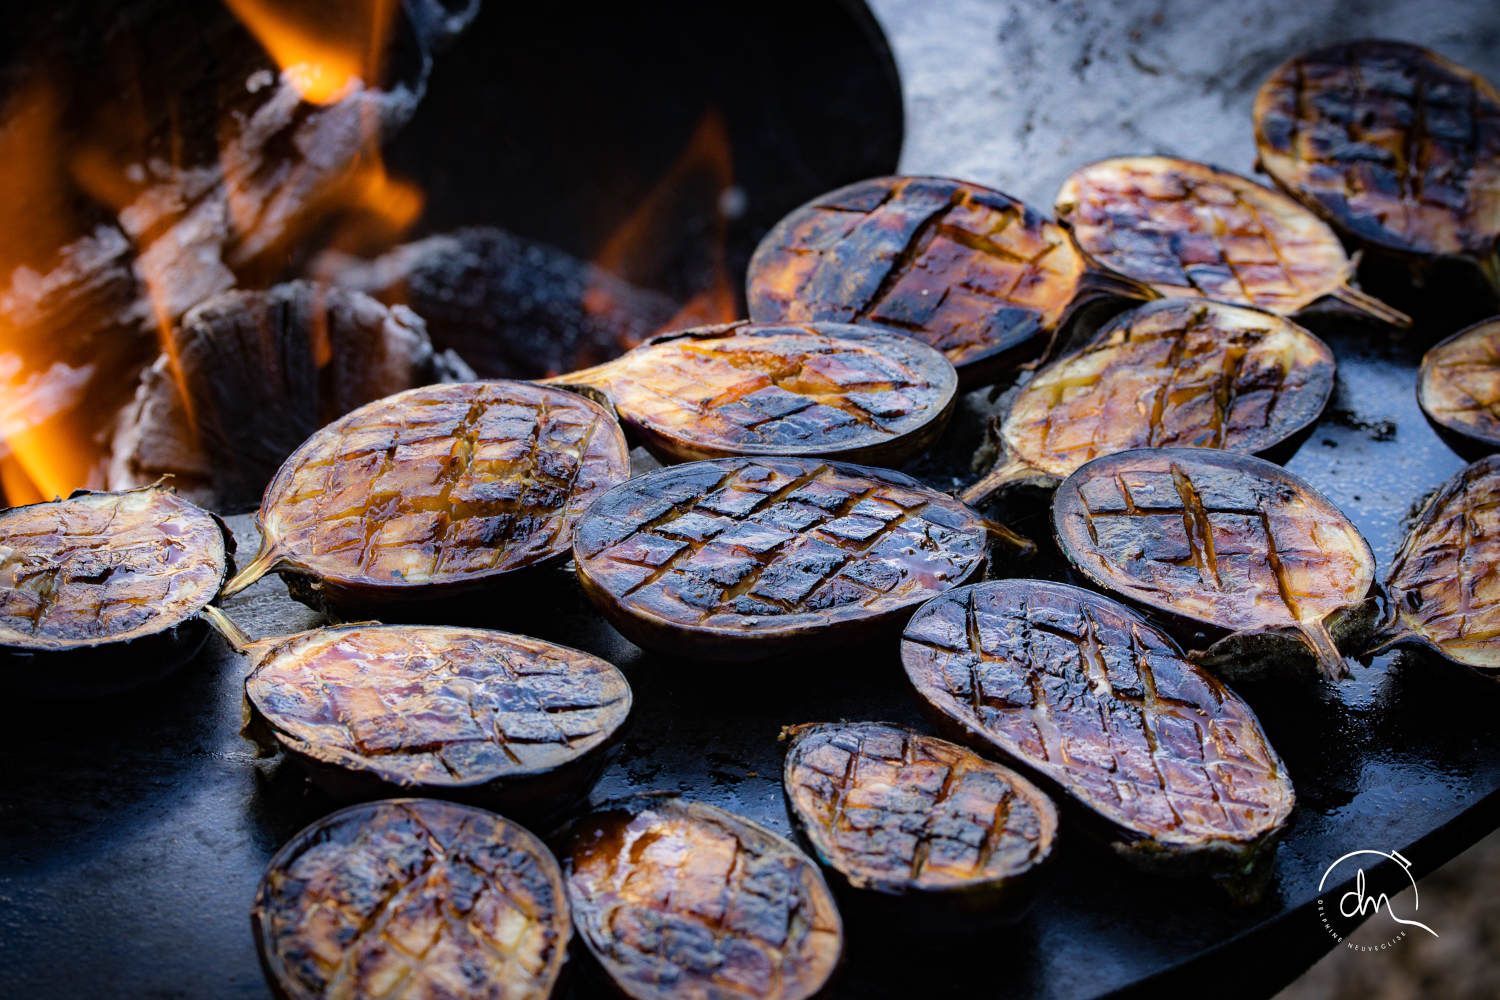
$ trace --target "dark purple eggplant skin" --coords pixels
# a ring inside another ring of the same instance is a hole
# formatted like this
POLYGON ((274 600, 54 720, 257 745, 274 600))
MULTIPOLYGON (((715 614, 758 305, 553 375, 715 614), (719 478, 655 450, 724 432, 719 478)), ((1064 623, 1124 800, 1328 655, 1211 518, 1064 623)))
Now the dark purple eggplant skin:
MULTIPOLYGON (((196 657, 213 630, 198 612, 171 621, 158 631, 127 640, 79 643, 68 648, 28 649, 0 645, 0 670, 4 670, 12 689, 27 696, 52 701, 90 700, 125 694, 148 688, 167 679, 196 657)), ((219 580, 219 588, 236 572, 234 556, 236 547, 232 533, 217 514, 203 510, 215 524, 223 541, 224 565, 219 580)), ((97 491, 76 490, 67 499, 93 494, 97 491)))

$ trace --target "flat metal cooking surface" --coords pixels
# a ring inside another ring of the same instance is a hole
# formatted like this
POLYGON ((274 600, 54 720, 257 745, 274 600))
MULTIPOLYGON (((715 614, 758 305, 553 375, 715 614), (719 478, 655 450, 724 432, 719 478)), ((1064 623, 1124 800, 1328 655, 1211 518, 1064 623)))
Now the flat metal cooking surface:
MULTIPOLYGON (((979 995, 1090 996, 1205 972, 1193 984, 1230 995, 1270 992, 1332 946, 1312 905, 1324 868, 1351 849, 1399 850, 1425 873, 1500 823, 1500 688, 1418 653, 1383 655, 1337 688, 1242 688, 1289 767, 1299 799, 1262 903, 1236 910, 1213 884, 1140 875, 1094 844, 1066 813, 1051 879, 1028 914, 1012 927, 949 937, 872 924, 848 904, 849 956, 832 992, 839 996, 979 995)), ((199 659, 160 687, 86 708, 12 704, 0 760, 0 995, 266 997, 247 918, 263 864, 293 833, 331 808, 294 769, 256 760, 238 735, 244 663, 213 638, 199 659)), ((1045 207, 1063 174, 1084 160, 1134 151, 1198 155, 1244 172, 1250 160, 1249 95, 1280 58, 1338 36, 1381 33, 1413 38, 1500 80, 1500 9, 1390 3, 1356 15, 1340 6, 1276 1, 1230 17, 1173 4, 1106 13, 1095 5, 928 5, 916 0, 877 0, 906 77, 911 141, 904 166, 996 183, 1045 207)), ((547 613, 517 609, 487 622, 577 646, 615 661, 635 686, 636 708, 624 746, 593 793, 596 800, 643 789, 677 790, 787 832, 776 735, 783 724, 848 718, 923 724, 891 642, 773 667, 668 662, 644 655, 603 624, 566 577, 557 577, 547 613)), ((1339 358, 1338 384, 1326 414, 1286 464, 1337 502, 1366 534, 1384 572, 1414 505, 1464 464, 1431 430, 1414 402, 1415 366, 1425 347, 1493 306, 1450 290, 1403 292, 1393 276, 1367 273, 1365 286, 1421 314, 1413 333, 1334 321, 1311 323, 1339 358)), ((269 579, 229 602, 228 611, 256 637, 305 628, 316 620, 269 579)), ((953 486, 982 419, 972 397, 947 439, 919 471, 937 486, 953 486)), ((1044 541, 1045 507, 1016 508, 1012 525, 1044 541)), ((256 547, 246 518, 234 519, 243 555, 256 547)), ((1044 556, 1035 571, 1056 578, 1061 567, 1044 556)), ((593 982, 575 977, 577 995, 592 995, 593 982)))

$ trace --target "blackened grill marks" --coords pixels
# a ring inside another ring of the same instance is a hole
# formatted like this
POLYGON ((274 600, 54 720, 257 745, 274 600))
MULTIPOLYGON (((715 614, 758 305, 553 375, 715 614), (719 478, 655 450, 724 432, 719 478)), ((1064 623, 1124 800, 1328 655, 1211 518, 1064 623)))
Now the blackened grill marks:
POLYGON ((1030 581, 1003 581, 974 587, 933 603, 964 600, 967 615, 979 600, 985 601, 991 628, 1011 637, 997 657, 984 652, 983 637, 970 633, 963 648, 952 649, 922 638, 922 619, 932 604, 915 618, 903 642, 929 650, 929 657, 906 658, 907 670, 920 692, 942 709, 965 705, 975 718, 958 720, 1058 782, 1111 819, 1129 828, 1140 825, 1134 804, 1158 796, 1174 818, 1168 828, 1151 835, 1193 835, 1234 840, 1261 837, 1281 822, 1290 806, 1291 790, 1265 738, 1242 703, 1220 685, 1181 658, 1166 639, 1106 599, 1076 589, 1030 581), (980 712, 948 684, 949 659, 988 664, 1027 678, 1034 702, 1032 707, 999 701, 980 712), (1190 725, 1205 753, 1188 757, 1159 740, 1159 729, 1169 716, 1190 725), (1139 693, 1121 690, 1109 680, 1105 649, 1120 648, 1120 658, 1135 668, 1141 688, 1139 693), (1173 683, 1177 690, 1198 693, 1202 700, 1162 697, 1155 670, 1170 669, 1200 678, 1200 684, 1173 683), (1064 725, 1079 747, 1093 739, 1111 763, 1104 765, 1097 754, 1064 751, 1059 727, 1064 725), (1206 792, 1200 793, 1169 779, 1166 764, 1174 771, 1191 770, 1206 792), (1234 784, 1262 792, 1260 796, 1239 795, 1220 770, 1227 765, 1240 770, 1234 784), (1024 734, 1029 725, 1041 737, 1041 755, 1028 750, 1024 734), (1150 772, 1126 767, 1135 747, 1150 763, 1150 772), (1041 589, 1045 610, 1035 604, 1027 588, 1041 589), (1260 744, 1249 756, 1240 750, 1240 742, 1260 744), (1129 710, 1135 721, 1121 726, 1120 710, 1129 710), (1216 728, 1232 722, 1235 736, 1216 728), (1102 787, 1112 788, 1112 798, 1100 798, 1102 787), (1072 655, 1061 655, 1054 644, 1063 644, 1072 655), (1041 684, 1044 674, 1062 683, 1041 684), (1246 810, 1248 823, 1236 812, 1246 810))
MULTIPOLYGON (((950 194, 946 203, 936 208, 911 231, 905 244, 866 301, 854 310, 853 321, 866 320, 874 310, 880 306, 899 280, 916 264, 944 214, 965 201, 965 193, 960 189, 954 189, 950 194)), ((892 188, 893 196, 904 192, 908 185, 900 184, 892 188)))

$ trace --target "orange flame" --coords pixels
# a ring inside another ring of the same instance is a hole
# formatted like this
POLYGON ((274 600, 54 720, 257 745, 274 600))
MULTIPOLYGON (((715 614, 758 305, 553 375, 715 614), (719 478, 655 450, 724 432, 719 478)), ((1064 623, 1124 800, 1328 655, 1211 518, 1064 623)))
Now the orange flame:
MULTIPOLYGON (((706 246, 701 249, 709 264, 702 285, 656 333, 732 321, 739 317, 738 301, 730 278, 726 254, 729 220, 739 194, 733 180, 732 148, 723 116, 717 108, 709 110, 697 125, 678 158, 598 251, 593 261, 603 269, 626 279, 636 278, 663 240, 678 235, 667 231, 680 223, 684 211, 704 212, 704 206, 683 204, 694 196, 714 199, 707 212, 714 219, 706 246)), ((592 311, 602 311, 607 305, 608 291, 598 285, 586 291, 584 306, 592 311)))
POLYGON ((263 46, 304 100, 319 105, 333 104, 349 96, 357 86, 379 80, 380 62, 396 10, 397 0, 362 0, 293 4, 280 0, 224 0, 226 5, 263 46))

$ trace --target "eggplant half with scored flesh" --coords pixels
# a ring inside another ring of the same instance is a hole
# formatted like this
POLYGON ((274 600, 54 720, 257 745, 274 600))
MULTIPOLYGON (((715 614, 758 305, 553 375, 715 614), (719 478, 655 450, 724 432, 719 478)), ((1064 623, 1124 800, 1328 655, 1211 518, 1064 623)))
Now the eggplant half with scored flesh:
POLYGON ((793 821, 820 860, 853 887, 895 896, 994 904, 1008 898, 1050 857, 1057 836, 1057 813, 1050 799, 1027 779, 954 743, 885 723, 800 724, 782 732, 790 741, 783 772, 783 785, 793 821))
POLYGON ((1058 544, 1073 566, 1097 586, 1175 617, 1185 625, 1207 626, 1230 633, 1192 657, 1226 679, 1253 678, 1314 663, 1325 679, 1338 680, 1349 674, 1339 643, 1361 649, 1371 627, 1376 604, 1370 598, 1376 565, 1367 542, 1345 515, 1306 482, 1273 463, 1236 453, 1196 448, 1135 449, 1096 459, 1071 474, 1054 494, 1053 523, 1058 544))
POLYGON ((191 658, 208 634, 202 617, 232 571, 233 540, 219 519, 158 485, 116 493, 80 492, 66 499, 0 510, 0 655, 12 686, 33 694, 49 696, 96 696, 120 692, 161 678, 191 658))
POLYGON ((1352 286, 1354 267, 1334 231, 1314 213, 1286 195, 1228 171, 1193 161, 1157 156, 1106 159, 1078 169, 1064 183, 1055 201, 1057 218, 1071 228, 1081 247, 1095 259, 1116 271, 1151 285, 1164 296, 1203 297, 1291 316, 1328 297, 1375 318, 1402 327, 1411 326, 1411 318, 1352 286))
POLYGON ((1387 579, 1388 620, 1376 638, 1376 651, 1395 644, 1416 644, 1489 677, 1500 679, 1500 591, 1495 586, 1500 577, 1500 456, 1489 456, 1468 466, 1442 486, 1425 507, 1397 553, 1387 579))
POLYGON ((594 387, 607 396, 626 427, 659 459, 667 463, 735 455, 812 455, 895 467, 931 446, 948 423, 957 393, 957 375, 945 356, 920 342, 900 334, 843 324, 767 325, 742 322, 666 334, 603 365, 548 380, 553 384, 594 387))
POLYGON ((1500 260, 1496 260, 1500 230, 1500 93, 1485 79, 1427 49, 1398 41, 1362 40, 1336 44, 1296 56, 1277 68, 1259 91, 1254 106, 1255 133, 1260 166, 1285 190, 1354 240, 1406 258, 1458 257, 1475 262, 1500 294, 1500 260))
POLYGON ((268 737, 307 767, 319 784, 339 799, 363 798, 400 793, 469 798, 507 811, 532 814, 587 791, 631 708, 632 692, 623 675, 610 663, 580 651, 521 636, 475 628, 362 624, 318 629, 290 636, 240 644, 253 665, 245 683, 249 735, 268 737))
POLYGON ((1211 301, 1178 298, 1149 303, 1114 318, 1084 346, 1046 366, 1016 394, 997 430, 1001 458, 990 472, 962 493, 963 500, 977 506, 1009 487, 1024 483, 1051 487, 1085 463, 1100 456, 1134 448, 1183 446, 1263 453, 1310 426, 1322 411, 1334 385, 1335 361, 1328 345, 1288 319, 1258 310, 1211 301))
POLYGON ((1429 419, 1441 429, 1488 449, 1500 448, 1500 316, 1473 325, 1440 342, 1425 354, 1420 366, 1417 392, 1419 404, 1429 419))
POLYGON ((896 623, 919 604, 942 591, 978 578, 985 569, 988 535, 999 528, 954 499, 897 472, 803 458, 721 458, 664 468, 627 482, 602 496, 579 522, 573 542, 577 576, 587 596, 625 636, 640 645, 669 653, 732 660, 755 659, 869 635, 874 626, 896 623))
POLYGON ((713 806, 660 796, 643 796, 608 805, 569 824, 560 853, 577 932, 618 988, 634 1000, 798 1000, 815 995, 834 973, 843 951, 843 925, 831 893, 817 866, 791 843, 755 823, 713 806))
POLYGON ((885 326, 913 336, 948 355, 966 386, 982 385, 1046 353, 1062 328, 1084 307, 1107 298, 1146 300, 1158 297, 1149 287, 1091 262, 1068 231, 1015 198, 975 184, 929 177, 885 177, 858 182, 812 200, 782 219, 759 244, 748 267, 747 298, 750 319, 761 323, 823 321, 885 326))
POLYGON ((1172 640, 1132 610, 1100 594, 1059 583, 1012 579, 960 588, 931 601, 915 614, 903 635, 901 653, 906 673, 925 704, 945 726, 973 745, 1006 754, 1084 806, 1100 820, 1118 852, 1139 865, 1166 872, 1204 872, 1253 888, 1253 864, 1271 849, 1295 804, 1288 773, 1249 706, 1210 674, 1190 662, 1172 640))
POLYGON ((294 597, 313 606, 341 610, 435 601, 509 581, 513 573, 565 558, 576 520, 597 496, 629 476, 628 450, 618 423, 601 405, 578 394, 522 382, 493 381, 435 385, 409 390, 360 407, 314 434, 287 459, 268 487, 256 519, 262 540, 260 552, 227 586, 226 594, 236 593, 270 571, 279 570, 294 597))
POLYGON ((558 862, 533 834, 505 818, 473 807, 430 799, 389 799, 342 809, 304 828, 272 858, 251 908, 252 929, 266 979, 279 1000, 464 997, 470 1000, 547 1000, 566 960, 571 931, 570 910, 558 862))

